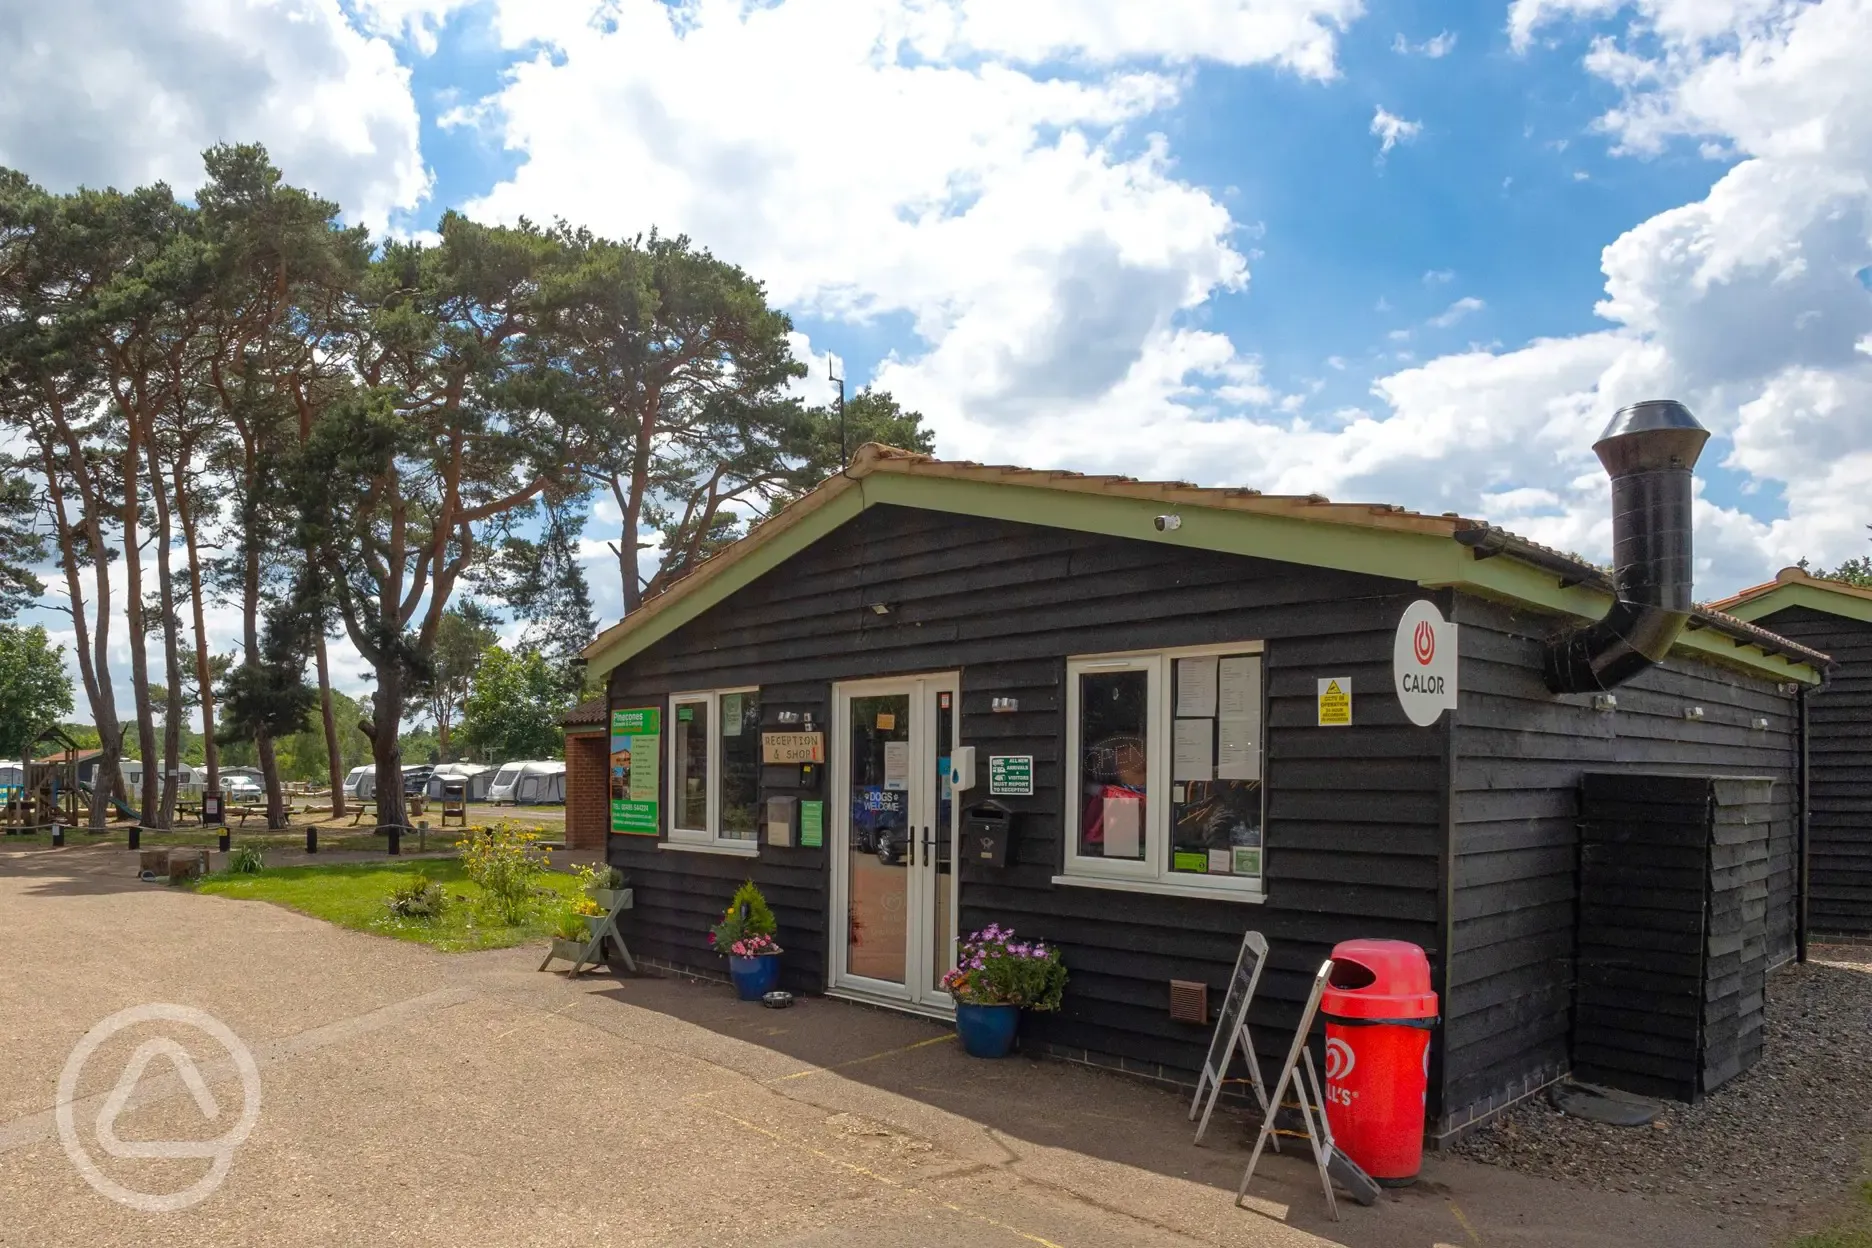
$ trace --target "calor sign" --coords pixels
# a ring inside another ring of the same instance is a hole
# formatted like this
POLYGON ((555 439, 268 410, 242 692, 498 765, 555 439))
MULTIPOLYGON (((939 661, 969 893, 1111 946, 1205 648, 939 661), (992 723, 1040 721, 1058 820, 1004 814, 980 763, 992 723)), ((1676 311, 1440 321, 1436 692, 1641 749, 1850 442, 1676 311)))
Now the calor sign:
POLYGON ((1420 727, 1434 724, 1444 710, 1454 710, 1457 705, 1457 626, 1444 620, 1434 603, 1421 599, 1407 606, 1399 623, 1394 642, 1393 671, 1397 696, 1409 720, 1420 727))

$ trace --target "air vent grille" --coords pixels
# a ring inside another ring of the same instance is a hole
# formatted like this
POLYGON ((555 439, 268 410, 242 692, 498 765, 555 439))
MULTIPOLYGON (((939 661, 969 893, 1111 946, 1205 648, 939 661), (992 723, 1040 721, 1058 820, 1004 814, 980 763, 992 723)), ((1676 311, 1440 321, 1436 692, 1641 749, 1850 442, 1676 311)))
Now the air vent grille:
POLYGON ((1208 1024, 1208 985, 1202 982, 1171 980, 1170 985, 1170 1016, 1173 1020, 1203 1025, 1208 1024))

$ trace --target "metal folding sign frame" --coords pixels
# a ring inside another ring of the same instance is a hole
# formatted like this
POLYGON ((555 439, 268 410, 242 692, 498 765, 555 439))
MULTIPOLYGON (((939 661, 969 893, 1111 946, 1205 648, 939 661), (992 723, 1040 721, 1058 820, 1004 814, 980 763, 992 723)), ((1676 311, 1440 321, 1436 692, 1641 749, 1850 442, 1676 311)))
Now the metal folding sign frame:
MULTIPOLYGON (((1332 1181, 1337 1178, 1359 1204, 1374 1205, 1381 1195, 1379 1187, 1362 1169, 1336 1149, 1324 1109, 1321 1085, 1306 1044, 1334 963, 1329 959, 1320 966, 1288 1054, 1270 1099, 1272 1107, 1267 1113, 1237 1191, 1236 1206, 1242 1206, 1250 1182, 1265 1147, 1281 1133, 1275 1122, 1291 1083, 1294 1099, 1290 1106, 1298 1111, 1315 1159, 1330 1216, 1337 1222, 1339 1215, 1332 1181)), ((1292 1137, 1302 1132, 1285 1132, 1292 1137)))
MULTIPOLYGON (((1268 1114, 1270 1103, 1248 1027, 1250 1009, 1268 954, 1268 944, 1259 931, 1245 933, 1189 1113, 1190 1120, 1201 1116, 1193 1141, 1200 1145, 1223 1084, 1229 1082, 1228 1071, 1234 1055, 1239 1049, 1249 1070, 1249 1081, 1264 1117, 1268 1114)), ((1273 1143, 1278 1153, 1278 1140, 1273 1143)))

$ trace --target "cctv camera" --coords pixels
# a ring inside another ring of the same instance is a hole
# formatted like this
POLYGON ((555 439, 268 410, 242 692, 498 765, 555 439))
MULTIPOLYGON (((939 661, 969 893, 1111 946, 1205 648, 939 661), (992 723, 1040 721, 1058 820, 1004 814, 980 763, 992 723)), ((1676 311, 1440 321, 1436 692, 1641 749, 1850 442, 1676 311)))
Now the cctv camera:
POLYGON ((1155 529, 1160 532, 1175 530, 1181 527, 1181 516, 1174 514, 1156 516, 1153 521, 1155 529))

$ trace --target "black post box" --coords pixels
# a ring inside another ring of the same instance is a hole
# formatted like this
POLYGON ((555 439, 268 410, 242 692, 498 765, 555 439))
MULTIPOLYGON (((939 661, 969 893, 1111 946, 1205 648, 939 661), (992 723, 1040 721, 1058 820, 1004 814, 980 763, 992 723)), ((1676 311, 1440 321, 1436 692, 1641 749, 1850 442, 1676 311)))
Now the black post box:
POLYGON ((1007 865, 1011 857, 1011 842, 1013 827, 1013 813, 1003 804, 991 800, 978 803, 965 809, 963 819, 963 861, 998 868, 1007 865))

